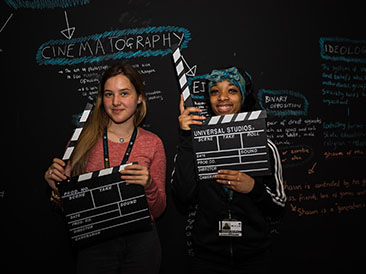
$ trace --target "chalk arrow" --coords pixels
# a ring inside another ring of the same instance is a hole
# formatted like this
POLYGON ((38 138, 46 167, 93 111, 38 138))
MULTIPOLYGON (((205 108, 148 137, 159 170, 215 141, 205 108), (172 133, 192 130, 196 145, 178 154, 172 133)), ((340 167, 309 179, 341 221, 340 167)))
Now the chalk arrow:
MULTIPOLYGON (((6 21, 3 25, 0 30, 0 34, 1 33, 11 18, 12 18, 13 14, 12 12, 6 21)), ((0 47, 0 53, 4 52, 3 51, 0 47)))
POLYGON ((194 77, 196 74, 197 65, 193 66, 191 69, 190 67, 186 74, 187 76, 194 77))
POLYGON ((12 12, 6 21, 3 25, 0 30, 1 33, 5 27, 11 18, 12 18, 13 14, 12 12))
POLYGON ((188 72, 187 70, 186 75, 190 77, 194 77, 196 75, 197 65, 195 65, 192 67, 190 67, 182 55, 182 59, 184 63, 188 69, 188 72))
POLYGON ((62 35, 63 35, 69 40, 71 39, 74 33, 75 29, 75 27, 71 27, 70 29, 69 24, 67 14, 66 10, 64 11, 65 17, 67 28, 61 31, 60 31, 62 35))

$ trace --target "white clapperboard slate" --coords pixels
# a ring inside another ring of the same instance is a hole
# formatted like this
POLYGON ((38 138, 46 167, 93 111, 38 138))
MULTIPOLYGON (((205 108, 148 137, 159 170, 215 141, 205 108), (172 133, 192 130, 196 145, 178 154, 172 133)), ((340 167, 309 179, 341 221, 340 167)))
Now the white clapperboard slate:
POLYGON ((112 238, 130 232, 146 230, 151 229, 151 220, 143 186, 132 184, 127 184, 120 178, 121 174, 118 172, 126 165, 106 169, 73 177, 58 186, 66 219, 70 238, 74 246, 81 246, 112 238))
MULTIPOLYGON (((151 229, 151 218, 145 194, 144 189, 141 185, 127 184, 122 180, 119 171, 128 165, 137 163, 131 163, 123 165, 109 168, 72 177, 62 182, 57 186, 60 194, 64 214, 66 218, 67 226, 72 245, 78 247, 88 245, 112 238, 127 233, 132 232, 143 231, 151 229)), ((91 104, 88 103, 80 119, 79 127, 75 129, 74 133, 63 157, 64 162, 69 160, 73 150, 92 108, 91 104)))
POLYGON ((252 176, 262 176, 271 174, 267 142, 266 125, 265 119, 267 114, 264 110, 219 116, 207 117, 203 124, 199 126, 192 126, 192 134, 193 146, 195 153, 195 159, 197 174, 200 180, 212 179, 215 174, 221 169, 238 170, 252 176))

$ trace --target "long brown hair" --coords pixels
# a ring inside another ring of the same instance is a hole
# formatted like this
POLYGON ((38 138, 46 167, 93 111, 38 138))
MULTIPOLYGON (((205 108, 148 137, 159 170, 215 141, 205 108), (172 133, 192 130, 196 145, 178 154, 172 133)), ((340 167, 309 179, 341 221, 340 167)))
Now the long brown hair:
POLYGON ((97 141, 103 134, 104 129, 108 126, 110 119, 105 110, 103 102, 104 92, 104 87, 107 80, 113 77, 121 74, 127 77, 134 86, 138 96, 141 95, 142 99, 141 103, 137 105, 136 111, 134 115, 134 125, 137 126, 141 123, 146 115, 147 109, 147 100, 142 80, 138 71, 129 64, 116 64, 107 69, 103 74, 100 81, 98 93, 95 106, 93 112, 87 122, 76 145, 70 160, 71 168, 71 175, 74 176, 84 173, 86 169, 91 149, 93 148, 97 141))

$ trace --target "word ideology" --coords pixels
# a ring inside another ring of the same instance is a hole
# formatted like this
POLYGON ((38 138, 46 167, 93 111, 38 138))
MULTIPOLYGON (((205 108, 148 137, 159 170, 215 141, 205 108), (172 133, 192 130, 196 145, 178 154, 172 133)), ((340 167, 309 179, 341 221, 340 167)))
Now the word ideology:
POLYGON ((238 170, 252 176, 271 175, 267 143, 266 124, 265 119, 267 116, 265 111, 259 110, 260 111, 246 112, 221 116, 216 116, 208 117, 202 125, 192 127, 192 134, 197 174, 200 180, 211 179, 221 169, 238 170))
POLYGON ((144 190, 142 186, 133 184, 128 184, 120 178, 120 170, 124 169, 125 165, 109 168, 69 178, 58 186, 62 202, 63 209, 66 217, 67 225, 72 244, 75 246, 81 246, 112 238, 129 232, 147 230, 151 229, 151 220, 144 190))

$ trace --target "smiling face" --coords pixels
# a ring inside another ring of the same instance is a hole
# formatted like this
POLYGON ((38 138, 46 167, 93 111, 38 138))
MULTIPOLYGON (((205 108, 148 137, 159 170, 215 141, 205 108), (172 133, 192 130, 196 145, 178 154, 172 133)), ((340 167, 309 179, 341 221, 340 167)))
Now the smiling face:
POLYGON ((242 100, 242 96, 239 88, 232 83, 226 80, 224 80, 211 87, 210 92, 210 101, 211 107, 215 115, 223 115, 230 114, 239 113, 241 109, 242 100))
POLYGON ((138 95, 135 88, 131 82, 125 75, 120 74, 110 78, 106 81, 104 86, 103 101, 104 108, 107 114, 113 123, 117 124, 128 123, 133 123, 134 118, 136 111, 137 105, 141 103, 142 99, 142 95, 138 95))

